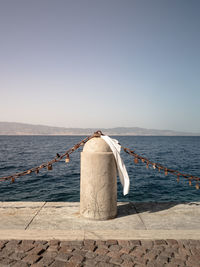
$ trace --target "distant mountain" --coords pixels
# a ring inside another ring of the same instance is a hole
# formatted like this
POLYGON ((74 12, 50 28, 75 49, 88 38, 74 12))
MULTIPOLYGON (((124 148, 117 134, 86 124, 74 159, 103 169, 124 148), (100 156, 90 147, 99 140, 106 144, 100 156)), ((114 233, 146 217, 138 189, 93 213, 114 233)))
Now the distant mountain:
POLYGON ((0 135, 90 135, 97 130, 101 130, 104 134, 111 135, 119 135, 142 136, 200 136, 200 133, 198 134, 186 132, 179 132, 168 130, 162 130, 148 129, 136 127, 126 127, 104 128, 99 129, 89 128, 72 128, 56 127, 40 125, 35 125, 22 123, 8 122, 0 122, 0 135))

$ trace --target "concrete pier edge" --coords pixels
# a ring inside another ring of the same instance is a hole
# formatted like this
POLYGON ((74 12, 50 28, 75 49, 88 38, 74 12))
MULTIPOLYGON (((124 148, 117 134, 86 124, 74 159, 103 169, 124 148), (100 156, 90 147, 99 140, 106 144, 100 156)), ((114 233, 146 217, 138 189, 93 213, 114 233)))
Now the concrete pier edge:
POLYGON ((115 219, 104 221, 95 221, 82 218, 79 213, 79 202, 0 202, 0 240, 20 239, 21 240, 78 240, 80 241, 89 239, 98 240, 104 240, 115 239, 119 240, 166 239, 200 239, 200 202, 178 203, 172 202, 160 203, 118 202, 118 215, 115 219))
POLYGON ((195 240, 200 240, 200 233, 197 233, 196 230, 134 230, 127 233, 127 231, 121 231, 117 230, 113 231, 99 231, 87 232, 79 230, 72 231, 62 230, 40 230, 42 231, 34 230, 16 230, 11 229, 7 230, 0 230, 0 240, 54 240, 70 241, 74 240, 81 241, 90 239, 95 240, 146 240, 150 239, 153 240, 168 239, 183 240, 181 239, 188 240, 186 239, 195 240))

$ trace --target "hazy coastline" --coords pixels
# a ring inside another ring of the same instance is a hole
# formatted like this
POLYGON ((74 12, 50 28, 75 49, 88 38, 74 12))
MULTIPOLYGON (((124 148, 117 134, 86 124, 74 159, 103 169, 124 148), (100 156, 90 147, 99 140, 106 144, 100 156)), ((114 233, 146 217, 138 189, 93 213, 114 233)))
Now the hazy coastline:
POLYGON ((36 125, 23 123, 9 122, 0 122, 0 135, 48 135, 52 136, 59 135, 89 135, 97 130, 101 130, 104 134, 108 135, 131 136, 200 136, 200 133, 184 132, 169 130, 148 129, 144 128, 136 127, 125 127, 103 128, 99 129, 93 128, 71 128, 59 127, 40 125, 36 125))

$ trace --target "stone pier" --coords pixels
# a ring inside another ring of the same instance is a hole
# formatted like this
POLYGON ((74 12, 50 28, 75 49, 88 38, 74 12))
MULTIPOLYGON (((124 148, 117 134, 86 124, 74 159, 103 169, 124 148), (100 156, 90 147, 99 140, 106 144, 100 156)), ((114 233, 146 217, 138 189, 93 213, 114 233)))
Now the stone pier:
POLYGON ((117 204, 117 217, 111 220, 100 221, 96 221, 85 219, 79 215, 80 204, 76 202, 0 202, 0 266, 8 266, 21 267, 36 266, 40 267, 47 266, 55 267, 70 266, 81 266, 92 267, 96 266, 109 267, 119 266, 128 267, 142 267, 146 266, 151 267, 173 267, 177 266, 200 267, 200 202, 184 203, 140 203, 132 202, 128 203, 122 202, 117 204))
POLYGON ((156 203, 118 202, 117 206, 118 214, 116 218, 110 220, 100 221, 95 221, 82 218, 79 213, 80 207, 79 202, 0 202, 0 239, 52 239, 73 240, 96 239, 104 240, 109 239, 123 239, 127 240, 138 239, 164 239, 168 238, 179 239, 200 239, 200 202, 186 203, 176 203, 172 202, 164 203, 156 203))

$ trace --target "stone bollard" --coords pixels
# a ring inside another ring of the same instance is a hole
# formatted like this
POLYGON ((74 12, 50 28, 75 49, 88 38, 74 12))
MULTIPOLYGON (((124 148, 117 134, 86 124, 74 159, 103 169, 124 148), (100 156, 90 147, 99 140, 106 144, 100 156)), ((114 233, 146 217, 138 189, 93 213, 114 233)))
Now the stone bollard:
POLYGON ((105 220, 114 218, 117 214, 117 169, 115 159, 113 154, 108 144, 102 139, 98 137, 95 137, 88 141, 85 145, 81 154, 81 171, 80 194, 80 214, 84 217, 89 219, 98 220, 105 220))

